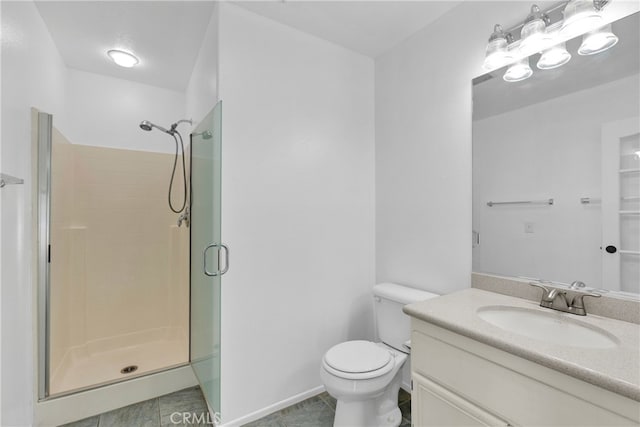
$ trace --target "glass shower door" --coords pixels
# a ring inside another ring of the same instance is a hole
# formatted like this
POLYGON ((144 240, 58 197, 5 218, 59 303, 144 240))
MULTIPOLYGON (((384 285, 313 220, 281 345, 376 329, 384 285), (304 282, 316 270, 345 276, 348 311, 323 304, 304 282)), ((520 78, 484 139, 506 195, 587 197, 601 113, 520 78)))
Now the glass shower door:
POLYGON ((221 241, 221 123, 222 103, 218 102, 214 108, 202 121, 191 135, 191 241, 190 246, 191 320, 190 355, 191 365, 210 408, 218 414, 220 410, 220 297, 221 277, 228 267, 228 251, 221 241))

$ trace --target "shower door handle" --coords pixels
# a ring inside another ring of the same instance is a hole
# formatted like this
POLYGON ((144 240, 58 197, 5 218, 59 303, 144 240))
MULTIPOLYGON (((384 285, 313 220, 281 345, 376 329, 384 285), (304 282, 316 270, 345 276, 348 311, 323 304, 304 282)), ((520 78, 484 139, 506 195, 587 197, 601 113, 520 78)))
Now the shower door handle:
MULTIPOLYGON (((220 271, 219 272, 220 275, 224 275, 229 269, 229 250, 227 246, 221 243, 220 245, 219 245, 221 249, 224 249, 225 255, 224 257, 225 261, 225 267, 220 271)), ((218 252, 218 266, 220 266, 220 249, 218 252)))
POLYGON ((212 277, 220 276, 224 274, 228 271, 229 267, 229 250, 227 246, 221 243, 219 244, 211 244, 206 247, 203 252, 203 270, 205 275, 212 277), (207 267, 207 251, 212 248, 217 248, 218 258, 218 271, 210 272, 207 267), (221 249, 224 249, 225 253, 225 265, 223 269, 220 269, 221 261, 221 249))

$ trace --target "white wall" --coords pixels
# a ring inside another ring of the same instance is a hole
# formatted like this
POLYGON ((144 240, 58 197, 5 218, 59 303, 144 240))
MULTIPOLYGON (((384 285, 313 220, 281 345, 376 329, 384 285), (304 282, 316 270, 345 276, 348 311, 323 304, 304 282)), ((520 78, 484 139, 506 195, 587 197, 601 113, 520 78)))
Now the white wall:
POLYGON ((471 78, 483 73, 481 66, 487 40, 495 23, 515 23, 526 15, 526 6, 520 1, 507 2, 465 2, 376 60, 376 252, 377 282, 394 281, 441 293, 446 293, 470 286, 471 258, 471 78))
POLYGON ((31 107, 56 115, 59 125, 65 127, 64 109, 66 69, 33 3, 29 2, 2 2, 2 63, 1 148, 0 171, 25 179, 24 185, 5 187, 0 192, 1 204, 1 283, 2 363, 1 367, 2 413, 0 425, 29 425, 32 421, 34 368, 33 361, 33 348, 34 326, 32 321, 31 242, 31 107))
MULTIPOLYGON (((93 73, 69 69, 68 73, 67 96, 68 114, 71 119, 63 132, 72 143, 122 149, 171 153, 175 153, 175 143, 172 137, 157 130, 149 132, 141 130, 139 125, 142 120, 146 120, 168 129, 170 125, 185 117, 186 95, 181 92, 93 73)), ((188 135, 188 125, 181 125, 178 129, 184 137, 188 135)), ((186 137, 185 144, 189 141, 186 137)))
POLYGON ((601 126, 606 122, 639 116, 638 94, 640 90, 638 75, 626 78, 474 122, 474 170, 474 230, 480 231, 480 246, 474 249, 474 271, 494 273, 503 275, 535 277, 567 283, 579 280, 592 287, 607 287, 602 282, 602 231, 601 204, 580 204, 580 197, 600 198, 602 193, 601 176, 601 126), (536 200, 554 198, 554 206, 532 207, 487 207, 486 202, 490 200, 536 200), (533 224, 533 232, 525 232, 525 223, 533 224))
POLYGON ((219 15, 219 11, 216 3, 210 19, 191 77, 187 86, 186 95, 186 107, 187 117, 193 119, 195 127, 213 107, 218 100, 218 83, 219 15))
POLYGON ((374 153, 373 60, 223 2, 220 6, 220 97, 223 101, 223 193, 222 237, 231 249, 231 268, 222 281, 222 416, 225 423, 322 385, 318 373, 322 356, 329 347, 347 339, 373 338, 371 289, 374 283, 374 153))

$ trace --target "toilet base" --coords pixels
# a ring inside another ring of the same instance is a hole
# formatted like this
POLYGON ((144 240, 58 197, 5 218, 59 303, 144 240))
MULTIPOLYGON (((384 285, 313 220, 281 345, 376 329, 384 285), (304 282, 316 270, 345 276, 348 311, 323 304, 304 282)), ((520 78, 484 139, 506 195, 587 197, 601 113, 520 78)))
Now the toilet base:
POLYGON ((397 407, 386 413, 378 414, 376 410, 374 402, 370 401, 363 401, 359 402, 338 402, 336 409, 336 415, 334 421, 334 427, 398 427, 401 423, 402 418, 400 409, 397 407))
POLYGON ((361 400, 342 400, 338 399, 335 414, 334 427, 397 427, 401 424, 402 418, 401 412, 398 406, 398 395, 401 379, 400 371, 395 376, 391 383, 379 396, 371 397, 361 400))

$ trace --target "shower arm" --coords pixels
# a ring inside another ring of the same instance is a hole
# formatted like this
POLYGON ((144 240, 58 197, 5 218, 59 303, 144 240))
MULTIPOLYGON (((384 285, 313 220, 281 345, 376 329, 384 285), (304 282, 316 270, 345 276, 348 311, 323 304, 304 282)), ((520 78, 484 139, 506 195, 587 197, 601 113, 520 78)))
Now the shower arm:
POLYGON ((171 125, 171 132, 174 132, 179 124, 182 123, 188 123, 191 125, 193 125, 193 123, 192 119, 182 119, 176 122, 171 125))

